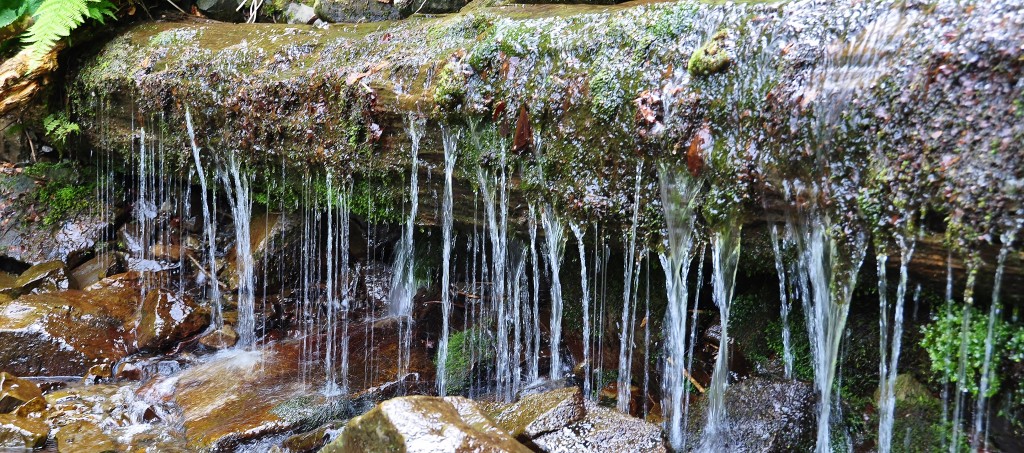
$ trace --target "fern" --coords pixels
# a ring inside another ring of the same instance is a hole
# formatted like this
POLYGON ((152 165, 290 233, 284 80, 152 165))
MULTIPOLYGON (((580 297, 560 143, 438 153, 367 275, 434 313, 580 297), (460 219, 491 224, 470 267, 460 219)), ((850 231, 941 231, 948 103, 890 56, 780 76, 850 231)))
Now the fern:
POLYGON ((59 40, 66 37, 75 29, 84 23, 87 18, 91 18, 103 23, 104 17, 117 18, 114 14, 115 6, 106 0, 43 0, 33 15, 35 23, 28 29, 23 40, 27 47, 30 57, 30 67, 34 68, 41 62, 43 57, 53 48, 59 40))
POLYGON ((65 113, 60 113, 48 115, 43 121, 43 125, 45 130, 45 134, 58 149, 63 149, 71 135, 76 134, 81 131, 78 124, 70 121, 65 113))

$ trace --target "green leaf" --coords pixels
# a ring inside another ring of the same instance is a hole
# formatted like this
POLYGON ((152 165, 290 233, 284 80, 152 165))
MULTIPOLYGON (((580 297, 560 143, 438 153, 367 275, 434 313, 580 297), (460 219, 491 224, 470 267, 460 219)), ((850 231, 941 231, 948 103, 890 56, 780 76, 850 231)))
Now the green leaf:
POLYGON ((92 18, 102 22, 104 16, 116 18, 114 14, 115 6, 106 0, 43 0, 33 14, 35 22, 28 30, 23 38, 31 57, 30 64, 32 68, 38 66, 42 59, 56 44, 59 40, 68 36, 75 29, 84 23, 87 18, 92 18))

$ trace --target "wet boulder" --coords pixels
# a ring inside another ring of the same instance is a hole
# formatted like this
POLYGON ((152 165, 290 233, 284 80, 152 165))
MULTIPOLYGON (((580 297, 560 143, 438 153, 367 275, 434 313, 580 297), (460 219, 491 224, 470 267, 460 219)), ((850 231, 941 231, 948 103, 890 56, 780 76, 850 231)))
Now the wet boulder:
POLYGON ((15 278, 8 274, 0 278, 0 291, 12 297, 16 297, 23 294, 49 292, 69 289, 69 282, 65 266, 63 262, 55 260, 42 263, 30 267, 15 278))
POLYGON ((222 327, 207 334, 199 339, 199 343, 208 348, 216 350, 229 348, 234 346, 238 340, 238 336, 236 332, 230 324, 224 324, 222 327))
POLYGON ((209 324, 209 310, 196 304, 187 294, 180 296, 170 292, 161 290, 154 290, 147 294, 142 304, 141 315, 136 332, 136 340, 139 348, 145 350, 158 350, 172 345, 183 339, 199 333, 209 324))
POLYGON ((472 403, 458 399, 446 399, 424 396, 406 396, 385 401, 364 415, 351 419, 340 436, 320 451, 331 453, 350 452, 403 451, 411 453, 418 452, 529 452, 530 450, 505 433, 480 412, 472 409, 472 403), (453 401, 464 409, 462 413, 449 401, 453 401))
POLYGON ((133 352, 130 339, 130 321, 134 318, 138 295, 133 288, 108 288, 89 292, 73 290, 56 293, 34 294, 0 304, 0 363, 4 363, 7 371, 19 375, 83 375, 94 364, 115 362, 133 352))
MULTIPOLYGON (((730 385, 725 395, 725 402, 729 420, 727 437, 731 451, 772 452, 807 451, 813 449, 816 427, 815 394, 811 384, 805 382, 756 378, 750 378, 730 385)), ((697 429, 704 426, 703 414, 707 412, 698 407, 690 412, 700 414, 689 423, 692 428, 697 429)), ((700 436, 696 431, 690 436, 700 436)))
POLYGON ((180 407, 188 447, 198 450, 230 450, 242 442, 268 435, 289 431, 312 424, 312 420, 326 420, 337 418, 338 407, 335 401, 325 397, 314 390, 323 384, 302 381, 300 368, 301 342, 291 341, 252 351, 233 350, 221 351, 206 362, 185 370, 167 380, 152 383, 140 389, 139 393, 150 399, 172 399, 180 407))
POLYGON ((289 24, 305 24, 309 25, 314 23, 317 19, 316 13, 313 7, 311 6, 300 3, 292 2, 287 5, 283 13, 284 17, 289 24))
POLYGON ((115 252, 101 254, 86 261, 73 269, 70 276, 71 286, 74 289, 84 289, 96 283, 106 277, 123 272, 127 267, 127 262, 123 255, 115 252))
POLYGON ((0 372, 0 413, 8 413, 14 411, 23 405, 34 399, 42 396, 42 392, 36 384, 27 380, 18 377, 6 372, 0 372))
POLYGON ((535 438, 547 432, 556 431, 581 420, 587 415, 582 392, 577 386, 564 388, 525 396, 511 405, 496 406, 489 408, 488 412, 498 425, 513 436, 523 440, 535 438))
POLYGON ((229 22, 245 22, 250 9, 248 3, 240 8, 240 0, 197 0, 195 3, 196 8, 209 18, 220 21, 229 22))
POLYGON ((656 425, 648 422, 587 401, 585 417, 560 429, 542 434, 533 439, 533 444, 542 452, 605 452, 609 453, 632 452, 656 453, 666 451, 662 438, 662 430, 656 425))
POLYGON ((373 22, 393 20, 404 18, 416 13, 438 14, 456 12, 469 2, 464 0, 319 0, 316 6, 316 13, 323 20, 329 22, 373 22))
POLYGON ((58 452, 95 453, 109 453, 121 451, 115 441, 95 424, 85 420, 75 420, 59 428, 55 435, 58 452))
POLYGON ((34 418, 23 418, 8 414, 0 414, 0 449, 29 450, 43 447, 49 434, 49 426, 44 422, 34 418))

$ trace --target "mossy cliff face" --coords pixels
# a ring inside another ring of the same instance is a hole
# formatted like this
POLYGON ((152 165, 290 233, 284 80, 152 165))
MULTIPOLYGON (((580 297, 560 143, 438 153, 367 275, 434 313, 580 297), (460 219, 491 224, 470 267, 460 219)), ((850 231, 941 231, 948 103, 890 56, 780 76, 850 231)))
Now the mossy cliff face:
MULTIPOLYGON (((663 164, 707 181, 701 216, 710 222, 779 217, 781 208, 817 198, 834 219, 837 232, 872 231, 886 244, 892 235, 923 227, 963 251, 993 242, 1021 218, 1020 189, 1024 180, 1022 58, 1019 11, 1002 4, 909 3, 897 9, 874 4, 836 6, 819 2, 724 5, 688 1, 595 7, 582 5, 494 7, 471 4, 458 14, 437 18, 416 17, 385 25, 333 25, 327 29, 289 26, 204 23, 158 23, 133 27, 105 47, 78 71, 72 98, 84 133, 95 146, 117 153, 131 150, 140 126, 162 131, 163 146, 189 165, 183 116, 190 109, 204 153, 238 153, 254 172, 285 167, 300 175, 326 167, 386 195, 375 206, 401 206, 409 167, 410 116, 421 119, 421 173, 441 171, 441 126, 462 131, 456 175, 456 218, 469 222, 478 166, 511 174, 512 221, 521 222, 527 200, 550 203, 574 220, 599 218, 611 224, 628 223, 638 194, 640 230, 655 244, 662 225, 656 169, 663 164), (783 190, 786 180, 798 180, 815 191, 783 190)), ((433 223, 437 197, 421 196, 421 223, 433 223)), ((424 195, 439 191, 440 178, 421 178, 424 195)))

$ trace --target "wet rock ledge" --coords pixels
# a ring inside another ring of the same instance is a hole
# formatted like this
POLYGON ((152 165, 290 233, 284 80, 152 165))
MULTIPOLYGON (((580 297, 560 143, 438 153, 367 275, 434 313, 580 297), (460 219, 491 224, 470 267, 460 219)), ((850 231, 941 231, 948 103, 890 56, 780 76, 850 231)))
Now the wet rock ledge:
MULTIPOLYGON (((801 1, 773 4, 718 5, 713 2, 631 2, 615 5, 491 5, 477 1, 448 16, 415 16, 396 22, 310 26, 191 21, 146 23, 126 30, 75 68, 70 101, 92 147, 132 158, 144 145, 169 151, 171 165, 192 165, 183 122, 187 110, 195 117, 199 145, 208 159, 235 154, 283 205, 295 206, 302 176, 329 168, 334 176, 355 181, 357 199, 372 197, 373 203, 355 203, 353 213, 369 219, 396 220, 407 198, 410 148, 417 143, 422 194, 419 223, 435 225, 440 179, 427 177, 442 170, 442 128, 457 142, 454 214, 458 222, 473 223, 472 202, 480 167, 486 174, 509 171, 510 222, 525 225, 526 201, 551 204, 571 219, 629 224, 635 192, 640 204, 638 228, 656 248, 663 221, 656 178, 660 166, 683 168, 708 182, 701 215, 709 225, 730 216, 752 224, 783 219, 787 209, 820 197, 839 228, 868 230, 888 252, 894 235, 920 230, 926 238, 912 265, 914 274, 944 277, 947 251, 951 246, 958 276, 967 260, 975 262, 990 276, 1001 237, 1024 215, 1020 195, 1024 178, 1024 125, 1021 121, 1022 13, 1004 4, 907 3, 898 5, 801 1), (821 187, 815 192, 787 191, 785 182, 795 179, 821 187)), ((1010 261, 1006 287, 1020 288, 1019 255, 1010 261)))

